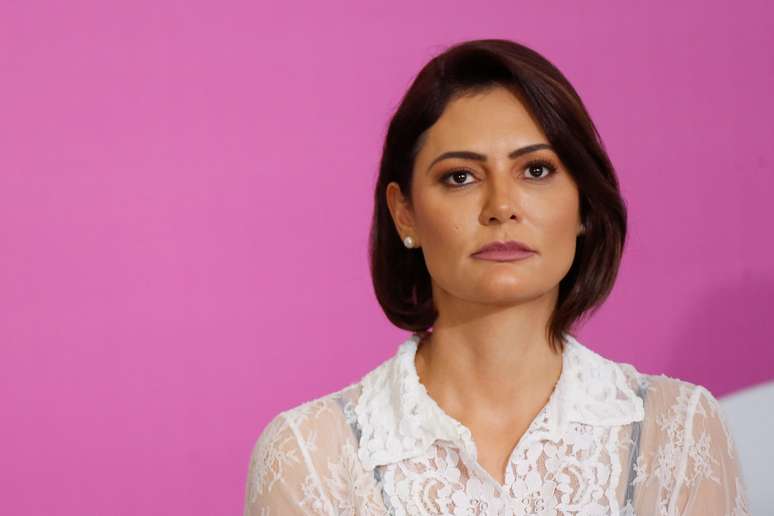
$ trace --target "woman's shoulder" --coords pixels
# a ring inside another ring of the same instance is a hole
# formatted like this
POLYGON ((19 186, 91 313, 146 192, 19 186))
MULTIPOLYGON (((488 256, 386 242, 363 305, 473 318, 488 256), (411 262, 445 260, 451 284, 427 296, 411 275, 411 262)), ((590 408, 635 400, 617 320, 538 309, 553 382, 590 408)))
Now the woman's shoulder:
POLYGON ((648 374, 639 371, 629 364, 619 363, 631 387, 643 401, 644 417, 637 430, 632 432, 632 444, 637 441, 636 463, 632 466, 636 477, 633 482, 641 492, 672 508, 669 513, 700 513, 747 514, 745 487, 739 467, 736 446, 724 412, 718 400, 707 386, 662 374, 648 374))
MULTIPOLYGON (((295 446, 306 455, 313 452, 318 456, 340 453, 342 447, 357 447, 360 440, 361 429, 356 409, 361 400, 361 395, 367 383, 373 384, 378 379, 382 379, 396 361, 396 354, 389 357, 353 382, 337 390, 307 400, 289 407, 276 413, 265 426, 258 438, 255 449, 277 448, 276 442, 288 442, 290 446, 295 446)), ((414 342, 410 338, 407 343, 414 342)))
POLYGON ((641 372, 630 364, 619 363, 629 385, 643 401, 644 413, 643 427, 653 435, 661 436, 660 441, 666 440, 672 443, 689 443, 699 441, 713 435, 716 441, 731 447, 731 435, 724 412, 716 396, 705 385, 670 376, 663 373, 653 374, 641 372))
POLYGON ((607 397, 616 400, 640 400, 634 402, 642 407, 646 421, 658 417, 682 417, 684 421, 687 416, 706 408, 715 409, 718 404, 717 400, 706 386, 662 373, 654 374, 642 371, 630 363, 623 361, 618 361, 596 352, 587 347, 572 336, 568 334, 568 351, 573 359, 569 362, 574 365, 573 372, 589 379, 592 386, 592 396, 607 397))
MULTIPOLYGON (((356 437, 351 430, 354 417, 354 403, 360 388, 359 382, 333 392, 313 398, 280 411, 274 415, 259 433, 251 451, 246 494, 246 506, 257 508, 288 497, 303 499, 302 492, 295 493, 317 476, 316 471, 327 471, 329 464, 343 462, 354 463, 357 444, 356 437)), ((311 500, 316 505, 327 503, 322 500, 311 500)))
POLYGON ((683 412, 678 407, 697 408, 701 402, 716 404, 717 400, 708 387, 698 383, 660 373, 656 374, 642 372, 629 363, 619 362, 618 365, 621 369, 630 388, 635 391, 647 406, 654 407, 665 407, 683 412))
POLYGON ((350 427, 354 414, 354 409, 361 387, 360 382, 356 382, 339 389, 304 401, 291 406, 276 413, 267 424, 263 433, 267 432, 271 428, 275 433, 279 430, 299 436, 303 436, 312 433, 336 430, 340 431, 342 426, 350 427))

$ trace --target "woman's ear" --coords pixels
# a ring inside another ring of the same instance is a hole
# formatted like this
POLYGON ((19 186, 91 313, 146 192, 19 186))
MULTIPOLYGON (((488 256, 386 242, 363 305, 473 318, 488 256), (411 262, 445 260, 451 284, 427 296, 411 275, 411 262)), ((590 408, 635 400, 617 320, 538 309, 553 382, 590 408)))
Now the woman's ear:
POLYGON ((409 235, 412 239, 416 246, 418 239, 415 228, 413 212, 408 201, 402 193, 399 186, 396 182, 392 182, 387 185, 386 192, 387 204, 395 226, 400 238, 403 239, 409 235))

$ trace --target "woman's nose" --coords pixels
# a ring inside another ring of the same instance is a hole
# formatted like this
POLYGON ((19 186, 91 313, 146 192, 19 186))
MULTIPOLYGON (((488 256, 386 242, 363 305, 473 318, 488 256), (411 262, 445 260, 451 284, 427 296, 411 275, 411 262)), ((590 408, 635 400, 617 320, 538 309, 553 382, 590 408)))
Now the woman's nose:
POLYGON ((485 194, 484 204, 481 212, 482 224, 489 224, 497 222, 503 223, 507 220, 517 218, 518 191, 515 180, 506 173, 492 174, 487 180, 488 182, 485 194))

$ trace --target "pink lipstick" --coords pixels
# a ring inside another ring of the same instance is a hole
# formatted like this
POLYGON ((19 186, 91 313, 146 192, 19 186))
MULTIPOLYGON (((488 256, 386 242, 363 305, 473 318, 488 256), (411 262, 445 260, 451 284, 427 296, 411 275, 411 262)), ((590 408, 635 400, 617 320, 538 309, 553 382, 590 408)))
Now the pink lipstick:
POLYGON ((512 261, 527 258, 535 254, 535 251, 522 242, 515 241, 511 240, 506 242, 498 241, 492 242, 484 246, 472 255, 475 258, 494 261, 512 261))

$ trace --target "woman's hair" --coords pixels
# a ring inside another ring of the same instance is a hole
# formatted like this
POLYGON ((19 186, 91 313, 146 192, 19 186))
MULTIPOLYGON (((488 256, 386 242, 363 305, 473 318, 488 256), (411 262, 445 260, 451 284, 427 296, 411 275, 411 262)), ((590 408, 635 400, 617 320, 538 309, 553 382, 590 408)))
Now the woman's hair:
POLYGON ((390 214, 386 199, 386 187, 391 182, 397 182, 410 207, 414 161, 426 138, 426 131, 439 119, 448 103, 461 96, 480 93, 499 85, 512 92, 536 120, 578 187, 581 218, 586 230, 578 236, 575 256, 570 270, 560 282, 557 302, 547 326, 548 341, 553 350, 563 350, 563 336, 581 317, 590 316, 608 296, 616 278, 626 238, 627 214, 613 166, 603 147, 600 136, 577 92, 559 70, 545 58, 533 50, 513 41, 498 39, 485 39, 458 43, 429 61, 417 75, 389 123, 375 189, 375 203, 369 239, 370 268, 376 296, 389 320, 398 327, 426 336, 438 314, 432 298, 431 279, 421 252, 404 247, 390 214))

